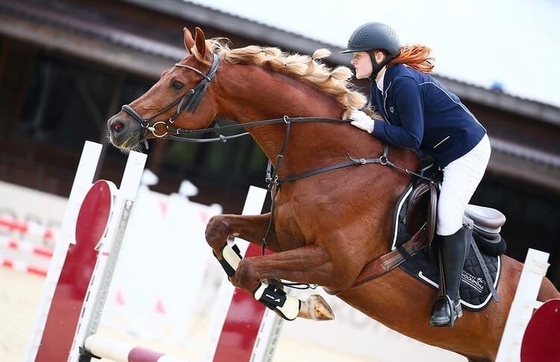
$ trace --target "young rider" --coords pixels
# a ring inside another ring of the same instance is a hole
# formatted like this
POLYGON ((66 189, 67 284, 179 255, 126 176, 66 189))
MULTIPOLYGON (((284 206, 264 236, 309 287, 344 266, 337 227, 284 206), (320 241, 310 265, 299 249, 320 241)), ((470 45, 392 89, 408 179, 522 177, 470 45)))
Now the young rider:
POLYGON ((351 124, 392 145, 413 149, 421 154, 430 156, 443 172, 443 177, 438 204, 436 233, 440 249, 440 262, 443 268, 447 298, 434 300, 430 322, 434 326, 453 326, 455 319, 462 317, 459 292, 462 270, 467 249, 463 231, 462 218, 467 205, 483 177, 490 157, 491 149, 486 130, 455 94, 451 92, 429 74, 434 66, 429 47, 422 45, 402 46, 394 30, 385 24, 373 22, 365 24, 357 28, 350 37, 347 48, 341 53, 353 53, 351 64, 355 67, 356 79, 371 79, 370 103, 385 120, 374 120, 361 111, 355 109, 350 116, 351 124))

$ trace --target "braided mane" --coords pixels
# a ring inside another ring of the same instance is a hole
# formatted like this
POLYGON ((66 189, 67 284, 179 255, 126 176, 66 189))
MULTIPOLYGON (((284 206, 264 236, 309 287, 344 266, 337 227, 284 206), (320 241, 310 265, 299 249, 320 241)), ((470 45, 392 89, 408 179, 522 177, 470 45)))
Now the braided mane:
MULTIPOLYGON (((314 52, 313 56, 286 53, 275 47, 262 47, 253 45, 242 48, 230 49, 225 38, 207 39, 207 46, 224 61, 231 64, 254 64, 258 66, 265 67, 273 71, 287 75, 306 83, 312 86, 321 92, 330 96, 347 109, 344 116, 349 114, 351 108, 360 109, 366 104, 367 100, 366 96, 355 89, 354 85, 348 80, 354 75, 348 67, 340 66, 332 69, 318 60, 328 57, 331 53, 328 49, 320 49, 314 52)), ((202 61, 196 49, 191 49, 192 54, 202 61)))

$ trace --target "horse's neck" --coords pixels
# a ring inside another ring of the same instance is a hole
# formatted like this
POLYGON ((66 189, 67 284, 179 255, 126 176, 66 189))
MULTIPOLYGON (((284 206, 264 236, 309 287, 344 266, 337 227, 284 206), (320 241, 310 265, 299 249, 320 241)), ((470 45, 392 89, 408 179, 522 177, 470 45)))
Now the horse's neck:
MULTIPOLYGON (((256 66, 238 65, 229 65, 223 68, 224 76, 220 77, 221 89, 226 93, 222 95, 220 105, 226 117, 235 119, 241 124, 258 121, 289 117, 322 117, 340 119, 345 108, 329 96, 302 82, 280 74, 270 72, 256 66), (249 84, 247 79, 259 79, 249 84)), ((337 137, 338 131, 337 127, 348 127, 344 125, 336 125, 318 122, 311 122, 304 124, 297 122, 288 124, 289 120, 266 126, 251 127, 249 131, 253 137, 269 158, 274 160, 282 150, 282 145, 287 141, 286 155, 307 151, 317 155, 328 154, 337 137), (290 139, 285 140, 288 130, 290 139)))
MULTIPOLYGON (((323 117, 340 119, 344 111, 344 107, 332 98, 309 85, 285 75, 271 72, 258 66, 228 64, 222 67, 219 79, 219 88, 221 93, 219 109, 226 117, 235 119, 242 124, 255 121, 287 117, 323 117)), ((369 158, 380 157, 384 144, 370 135, 347 124, 313 122, 292 124, 281 122, 265 126, 251 127, 249 131, 269 159, 274 163, 281 152, 284 159, 283 164, 287 173, 297 173, 349 159, 348 155, 358 158, 369 158), (289 129, 289 138, 285 138, 289 129)), ((398 164, 404 161, 406 152, 396 152, 390 160, 398 164)), ((402 166, 411 166, 407 163, 402 166)))
POLYGON ((308 116, 320 116, 340 118, 345 108, 329 96, 319 91, 310 85, 286 75, 275 73, 254 65, 243 65, 227 64, 220 69, 221 73, 219 78, 221 93, 220 109, 224 112, 242 123, 259 120, 277 118, 285 115, 293 117, 308 116))

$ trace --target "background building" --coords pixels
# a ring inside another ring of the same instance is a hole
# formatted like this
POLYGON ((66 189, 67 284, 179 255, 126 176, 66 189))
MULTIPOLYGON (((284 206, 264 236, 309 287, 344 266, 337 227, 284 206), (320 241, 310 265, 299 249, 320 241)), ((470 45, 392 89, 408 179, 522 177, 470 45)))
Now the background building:
MULTIPOLYGON (((127 103, 146 91, 159 77, 162 71, 186 55, 183 45, 181 28, 200 26, 208 37, 222 36, 230 39, 235 48, 255 44, 278 46, 284 50, 310 54, 319 47, 332 49, 331 65, 347 64, 348 58, 338 54, 338 47, 209 8, 178 0, 145 1, 75 0, 1 0, 0 8, 0 180, 63 196, 68 196, 81 149, 86 139, 107 144, 105 121, 127 103)), ((508 254, 523 261, 528 247, 551 252, 549 276, 560 286, 560 121, 560 108, 506 94, 498 87, 490 89, 439 76, 440 80, 459 96, 488 129, 494 149, 487 174, 472 203, 496 207, 509 218, 502 232, 508 243, 508 254)), ((240 212, 249 184, 264 186, 266 158, 250 137, 223 142, 199 144, 162 141, 150 143, 148 167, 159 176, 160 182, 154 189, 166 193, 177 191, 182 179, 190 179, 201 192, 192 200, 206 204, 219 202, 226 212, 240 212)), ((98 176, 115 180, 124 166, 125 158, 117 149, 107 146, 103 163, 98 176)))

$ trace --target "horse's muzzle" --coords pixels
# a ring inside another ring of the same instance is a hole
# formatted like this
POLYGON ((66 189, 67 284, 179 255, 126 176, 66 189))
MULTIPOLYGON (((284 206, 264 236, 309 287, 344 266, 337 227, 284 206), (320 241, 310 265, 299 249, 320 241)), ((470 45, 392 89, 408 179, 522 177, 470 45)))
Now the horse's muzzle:
POLYGON ((128 150, 135 149, 143 140, 144 129, 135 121, 125 113, 121 111, 112 117, 107 121, 107 125, 109 133, 110 142, 117 148, 128 150))

